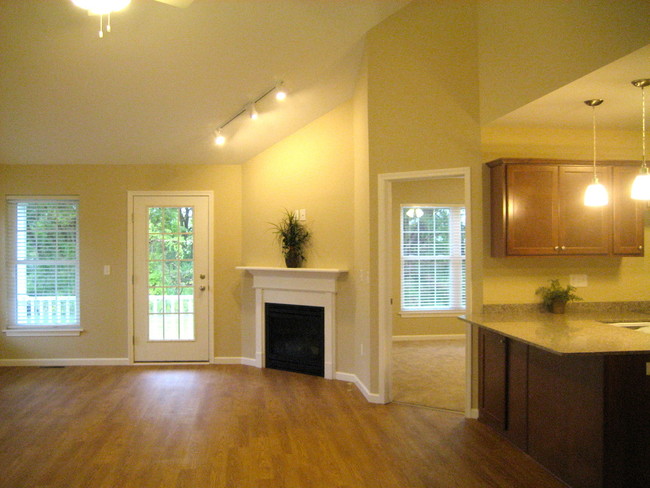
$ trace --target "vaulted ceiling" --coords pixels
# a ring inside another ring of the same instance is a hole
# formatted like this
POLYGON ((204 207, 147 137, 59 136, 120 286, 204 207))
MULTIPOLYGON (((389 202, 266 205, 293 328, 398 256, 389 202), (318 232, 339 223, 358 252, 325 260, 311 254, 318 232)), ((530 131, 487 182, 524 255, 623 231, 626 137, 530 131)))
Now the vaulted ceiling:
MULTIPOLYGON (((242 163, 348 99, 352 95, 362 57, 364 35, 374 26, 407 4, 411 0, 195 0, 188 8, 177 8, 152 0, 133 0, 127 9, 112 16, 112 32, 98 38, 99 19, 74 6, 70 0, 0 0, 0 164, 55 164, 242 163), (281 80, 291 96, 281 104, 267 96, 256 106, 262 117, 253 123, 244 116, 234 119, 223 131, 229 142, 221 148, 214 145, 214 131, 281 80)), ((490 125, 590 128, 592 114, 582 101, 602 97, 606 103, 599 107, 599 127, 634 130, 639 127, 640 92, 628 82, 638 77, 650 77, 650 45, 496 120, 490 125)))
POLYGON ((188 8, 177 8, 150 0, 133 0, 128 8, 112 15, 112 32, 98 38, 99 19, 74 6, 70 0, 12 0, 0 1, 0 163, 16 164, 117 163, 241 163, 350 98, 360 65, 364 33, 406 4, 409 0, 195 0, 188 8), (224 147, 214 147, 213 131, 281 80, 291 96, 280 105, 268 96, 259 103, 260 120, 253 123, 240 116, 223 130, 229 141, 224 147))

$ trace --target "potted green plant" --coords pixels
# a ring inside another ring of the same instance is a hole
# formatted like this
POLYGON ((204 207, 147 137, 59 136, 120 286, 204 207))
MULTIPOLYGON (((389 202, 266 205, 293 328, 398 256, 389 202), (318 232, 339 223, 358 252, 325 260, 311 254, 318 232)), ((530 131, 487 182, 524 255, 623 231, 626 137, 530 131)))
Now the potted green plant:
POLYGON ((286 266, 289 268, 297 268, 301 267, 303 261, 306 261, 305 255, 305 249, 311 238, 311 234, 305 226, 294 213, 285 209, 285 213, 281 221, 277 224, 271 224, 276 235, 284 256, 286 266))
POLYGON ((549 312, 556 313, 564 313, 566 304, 571 301, 578 301, 583 299, 574 293, 576 288, 570 285, 564 287, 560 285, 559 279, 552 279, 550 282, 550 286, 544 286, 540 287, 536 290, 536 294, 542 297, 543 304, 549 312))

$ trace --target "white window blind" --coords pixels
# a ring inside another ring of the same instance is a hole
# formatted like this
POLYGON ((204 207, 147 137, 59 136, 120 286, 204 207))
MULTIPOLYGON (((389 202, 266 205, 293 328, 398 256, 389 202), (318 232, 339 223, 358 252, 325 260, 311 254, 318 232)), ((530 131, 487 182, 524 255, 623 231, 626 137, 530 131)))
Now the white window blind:
POLYGON ((78 201, 67 199, 44 200, 40 199, 9 199, 7 203, 8 214, 6 245, 7 249, 9 316, 9 328, 32 327, 79 326, 78 201))
POLYGON ((465 272, 465 207, 452 205, 438 206, 425 206, 407 205, 401 207, 401 310, 407 312, 463 311, 466 307, 465 272))

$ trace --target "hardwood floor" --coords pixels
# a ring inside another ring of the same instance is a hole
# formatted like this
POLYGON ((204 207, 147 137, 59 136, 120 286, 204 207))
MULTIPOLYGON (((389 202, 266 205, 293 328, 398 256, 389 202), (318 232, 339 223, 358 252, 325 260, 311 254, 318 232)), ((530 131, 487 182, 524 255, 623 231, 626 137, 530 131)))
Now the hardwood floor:
POLYGON ((65 488, 230 487, 234 488, 401 487, 415 488, 426 487, 542 487, 566 487, 527 456, 481 424, 466 420, 460 415, 405 405, 371 405, 351 384, 304 375, 242 366, 173 366, 150 367, 0 368, 0 488, 65 488))

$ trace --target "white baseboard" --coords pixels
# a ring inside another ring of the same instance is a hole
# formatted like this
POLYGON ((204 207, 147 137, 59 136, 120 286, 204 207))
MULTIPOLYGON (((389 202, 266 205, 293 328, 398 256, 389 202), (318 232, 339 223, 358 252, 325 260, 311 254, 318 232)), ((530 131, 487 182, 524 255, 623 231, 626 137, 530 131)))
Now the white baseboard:
POLYGON ((239 365, 244 364, 243 361, 247 358, 237 357, 214 357, 212 362, 213 364, 224 365, 239 365))
POLYGON ((371 393, 364 383, 354 374, 341 372, 335 372, 335 379, 337 380, 344 381, 352 383, 359 389, 369 403, 381 404, 385 403, 381 401, 379 394, 371 393))
POLYGON ((467 414, 465 418, 478 419, 479 414, 478 409, 474 408, 470 409, 468 416, 467 414))
POLYGON ((393 342, 402 341, 411 341, 434 340, 448 340, 463 339, 467 336, 464 334, 442 334, 438 335, 397 335, 392 337, 393 342))
POLYGON ((131 364, 128 358, 57 358, 55 359, 0 359, 0 367, 23 366, 57 367, 68 366, 125 366, 131 364))

